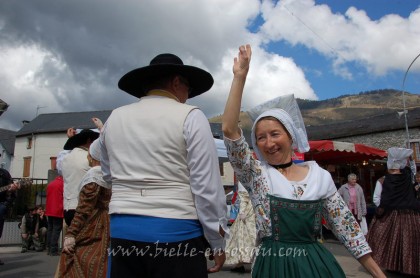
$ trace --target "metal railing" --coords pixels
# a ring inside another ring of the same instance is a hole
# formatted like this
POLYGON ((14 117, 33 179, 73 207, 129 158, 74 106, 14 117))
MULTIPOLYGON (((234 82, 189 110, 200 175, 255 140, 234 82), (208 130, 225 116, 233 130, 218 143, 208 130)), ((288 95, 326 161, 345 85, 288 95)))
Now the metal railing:
MULTIPOLYGON (((6 221, 13 221, 18 220, 19 222, 21 218, 29 208, 41 205, 45 207, 46 199, 46 188, 48 184, 48 179, 32 178, 30 184, 24 185, 18 190, 16 192, 16 197, 15 197, 11 207, 8 211, 6 221)), ((18 178, 14 178, 14 180, 21 180, 18 178)))

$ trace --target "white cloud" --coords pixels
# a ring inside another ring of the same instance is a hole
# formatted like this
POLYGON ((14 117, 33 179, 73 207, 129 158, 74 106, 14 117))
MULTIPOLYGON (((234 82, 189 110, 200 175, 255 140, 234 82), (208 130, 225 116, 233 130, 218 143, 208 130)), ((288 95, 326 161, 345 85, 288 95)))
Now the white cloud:
MULTIPOLYGON (((317 5, 311 0, 281 0, 275 5, 270 1, 238 0, 159 0, 149 1, 123 0, 116 2, 112 0, 68 1, 52 2, 48 0, 26 1, 2 0, 0 4, 0 46, 2 58, 0 62, 0 83, 1 99, 11 106, 1 117, 0 126, 17 130, 21 120, 31 120, 35 114, 37 105, 48 106, 39 112, 44 113, 111 109, 137 100, 117 88, 118 79, 129 70, 148 64, 153 57, 160 53, 169 52, 180 56, 185 63, 205 68, 213 74, 215 83, 210 92, 194 99, 189 102, 197 105, 209 116, 222 113, 232 78, 232 62, 240 44, 251 43, 254 53, 243 105, 248 108, 279 95, 293 93, 299 98, 318 99, 301 68, 290 58, 281 57, 282 53, 272 53, 267 47, 271 42, 284 41, 291 45, 302 45, 331 59, 331 67, 339 75, 351 80, 352 72, 346 66, 349 61, 365 67, 374 74, 383 74, 392 69, 403 69, 415 55, 419 43, 420 8, 405 19, 395 15, 384 17, 377 21, 370 20, 363 11, 351 7, 345 15, 332 13, 327 5, 317 5), (260 14, 265 21, 260 30, 250 32, 247 28, 260 14)), ((316 68, 307 68, 304 72, 321 72, 316 68)))
POLYGON ((336 74, 340 75, 347 79, 351 78, 351 73, 346 67, 346 62, 355 62, 366 68, 369 73, 376 75, 383 75, 393 70, 405 70, 409 63, 418 53, 418 45, 420 45, 420 8, 412 12, 407 19, 394 14, 387 15, 376 21, 370 20, 365 11, 350 7, 344 15, 335 13, 326 5, 316 5, 313 0, 282 0, 275 5, 270 1, 264 1, 262 10, 265 21, 261 29, 264 40, 268 42, 284 40, 293 45, 301 44, 310 49, 314 49, 334 60, 333 64, 336 74))

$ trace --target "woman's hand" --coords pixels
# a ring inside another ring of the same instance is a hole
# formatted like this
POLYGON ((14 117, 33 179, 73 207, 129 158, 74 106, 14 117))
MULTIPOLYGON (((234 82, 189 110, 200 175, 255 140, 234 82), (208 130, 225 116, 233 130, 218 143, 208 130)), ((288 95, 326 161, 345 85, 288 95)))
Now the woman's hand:
POLYGON ((245 77, 247 74, 249 69, 249 65, 251 60, 252 50, 251 52, 251 47, 248 43, 247 45, 243 45, 239 47, 239 51, 238 55, 239 56, 234 58, 233 72, 235 76, 240 76, 245 77))
POLYGON ((73 237, 65 237, 64 243, 63 250, 64 253, 69 254, 74 253, 75 242, 75 238, 73 237))

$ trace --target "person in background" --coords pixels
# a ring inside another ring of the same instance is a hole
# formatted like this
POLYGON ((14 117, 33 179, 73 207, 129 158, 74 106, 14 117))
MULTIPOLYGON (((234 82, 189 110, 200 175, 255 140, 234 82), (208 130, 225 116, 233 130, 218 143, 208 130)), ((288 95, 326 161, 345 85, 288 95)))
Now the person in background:
POLYGON ((64 182, 63 203, 65 223, 70 226, 72 220, 77 206, 80 187, 80 182, 85 174, 90 168, 87 161, 88 149, 92 142, 99 137, 99 133, 94 130, 86 129, 78 130, 70 129, 66 132, 69 138, 64 146, 64 150, 71 151, 62 159, 62 173, 64 182))
POLYGON ((213 79, 210 73, 199 68, 183 64, 180 58, 172 54, 160 54, 153 59, 148 66, 132 70, 123 76, 118 83, 120 89, 140 99, 136 102, 113 110, 104 126, 101 135, 102 156, 101 165, 105 180, 112 183, 112 198, 110 203, 111 233, 110 277, 207 277, 209 272, 218 272, 225 261, 225 241, 224 236, 227 229, 227 211, 226 200, 221 180, 216 147, 209 123, 203 112, 196 107, 185 104, 187 100, 208 91, 213 86, 213 79), (207 263, 205 252, 207 244, 206 239, 210 245, 215 264, 207 270, 207 263), (124 255, 116 248, 144 250, 149 250, 146 254, 124 255), (182 254, 172 256, 164 255, 173 248, 185 250, 182 254))
POLYGON ((237 201, 239 208, 239 212, 235 220, 230 228, 230 237, 227 241, 226 246, 226 259, 225 264, 235 266, 230 270, 233 272, 237 272, 242 273, 246 272, 245 264, 251 264, 253 261, 256 244, 256 228, 255 215, 248 192, 246 190, 239 182, 238 185, 238 190, 237 201))
POLYGON ((37 210, 39 226, 38 224, 38 230, 37 232, 39 236, 39 239, 42 250, 45 250, 47 243, 47 238, 48 222, 47 215, 46 217, 44 209, 42 206, 38 206, 37 210))
POLYGON ((59 267, 59 277, 106 277, 107 271, 108 254, 107 250, 109 246, 109 203, 111 196, 110 184, 103 181, 100 163, 101 155, 100 150, 99 141, 95 140, 90 146, 87 158, 91 167, 82 180, 79 201, 74 217, 66 232, 64 239, 63 251, 60 258, 59 267))
POLYGON ((36 206, 32 208, 29 208, 22 218, 20 225, 21 235, 22 241, 22 245, 21 254, 33 249, 38 252, 43 251, 41 244, 40 239, 38 232, 39 228, 39 217, 37 213, 38 207, 36 206))
POLYGON ((381 197, 382 191, 382 187, 385 177, 386 176, 382 176, 382 177, 378 179, 375 185, 375 187, 373 195, 373 202, 377 208, 378 206, 379 208, 381 197))
POLYGON ((223 115, 222 126, 228 157, 238 179, 249 193, 256 216, 258 250, 252 270, 252 278, 290 277, 345 277, 345 274, 334 257, 317 239, 320 233, 322 215, 327 220, 336 236, 370 273, 375 277, 386 277, 370 255, 371 250, 357 222, 338 193, 330 173, 320 167, 314 160, 296 164, 291 160, 295 150, 301 153, 309 151, 309 144, 304 124, 296 101, 288 107, 291 114, 282 109, 272 109, 261 112, 254 122, 251 132, 252 146, 257 158, 255 158, 238 125, 243 93, 251 56, 251 46, 240 46, 238 56, 234 58, 233 69, 234 74, 230 91, 223 115))
MULTIPOLYGON (((13 182, 12 178, 10 174, 6 169, 0 168, 0 190, 1 188, 0 195, 0 238, 2 237, 5 218, 10 207, 12 207, 14 200, 16 197, 16 191, 19 187, 18 183, 13 182)), ((0 265, 4 265, 4 261, 0 260, 0 265)))
POLYGON ((59 256, 58 249, 59 244, 58 243, 63 226, 63 221, 64 217, 63 212, 63 193, 64 183, 62 175, 62 159, 66 152, 67 151, 61 151, 57 157, 57 170, 58 174, 55 179, 48 184, 46 191, 46 209, 45 214, 48 218, 47 244, 48 248, 48 255, 53 256, 59 256))
POLYGON ((365 217, 367 213, 366 203, 364 194, 363 189, 357 182, 357 176, 353 173, 348 174, 348 182, 342 185, 338 191, 338 192, 342 197, 348 207, 355 217, 358 223, 360 224, 362 220, 362 217, 365 217))
POLYGON ((417 199, 420 200, 420 174, 418 171, 415 175, 415 182, 414 187, 415 191, 416 195, 415 193, 417 199))
POLYGON ((388 155, 387 164, 388 170, 383 183, 383 188, 381 196, 380 204, 370 225, 370 230, 368 234, 367 239, 372 249, 374 258, 382 268, 391 271, 420 277, 420 201, 416 199, 412 179, 412 170, 407 165, 408 160, 413 152, 411 149, 392 147, 387 150, 388 155))

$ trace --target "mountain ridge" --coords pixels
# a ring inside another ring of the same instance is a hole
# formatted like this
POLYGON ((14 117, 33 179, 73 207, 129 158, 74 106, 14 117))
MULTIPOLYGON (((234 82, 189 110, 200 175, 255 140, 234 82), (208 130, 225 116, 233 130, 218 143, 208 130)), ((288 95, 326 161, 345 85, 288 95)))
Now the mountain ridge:
MULTIPOLYGON (((365 118, 399 112, 403 112, 403 104, 402 91, 391 89, 383 89, 363 92, 358 94, 344 95, 334 98, 323 100, 314 100, 296 99, 306 126, 317 126, 334 123, 360 120, 365 118)), ((420 107, 420 95, 404 92, 406 106, 406 110, 408 110, 420 107)), ((252 123, 247 112, 241 112, 240 119, 240 126, 244 129, 251 129, 252 123)), ((222 114, 208 119, 212 123, 221 123, 222 119, 222 114)))

